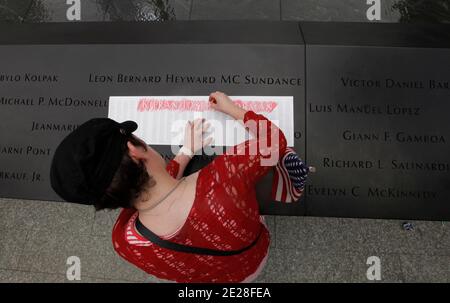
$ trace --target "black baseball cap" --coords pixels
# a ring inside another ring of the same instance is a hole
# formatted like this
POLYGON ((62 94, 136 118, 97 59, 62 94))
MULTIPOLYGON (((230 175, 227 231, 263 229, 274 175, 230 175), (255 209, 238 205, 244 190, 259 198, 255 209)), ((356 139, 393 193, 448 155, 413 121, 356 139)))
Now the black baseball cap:
POLYGON ((60 197, 69 202, 84 204, 92 204, 104 195, 105 191, 111 183, 114 176, 120 164, 124 154, 127 150, 127 141, 138 127, 136 123, 132 121, 128 121, 120 123, 108 118, 96 118, 85 122, 63 139, 55 151, 51 164, 50 175, 51 186, 60 197))

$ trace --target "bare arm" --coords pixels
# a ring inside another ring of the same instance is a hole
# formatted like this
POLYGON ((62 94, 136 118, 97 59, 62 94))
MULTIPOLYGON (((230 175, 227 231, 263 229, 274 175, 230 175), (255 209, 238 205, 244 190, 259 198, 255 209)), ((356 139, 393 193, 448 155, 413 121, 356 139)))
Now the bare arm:
POLYGON ((231 99, 225 94, 217 91, 211 94, 209 99, 211 107, 216 110, 220 111, 232 117, 236 120, 243 121, 246 111, 237 105, 233 103, 231 99))
POLYGON ((185 169, 191 159, 189 156, 179 153, 172 159, 175 161, 178 163, 179 163, 179 168, 176 176, 175 177, 176 179, 180 179, 183 175, 185 169))
POLYGON ((193 155, 200 150, 205 146, 211 143, 213 137, 205 138, 204 134, 208 129, 210 124, 205 123, 205 119, 197 119, 193 121, 189 121, 186 125, 184 142, 183 147, 178 153, 172 160, 178 163, 178 167, 176 171, 174 169, 172 174, 176 179, 180 179, 182 177, 186 167, 190 161, 193 155))

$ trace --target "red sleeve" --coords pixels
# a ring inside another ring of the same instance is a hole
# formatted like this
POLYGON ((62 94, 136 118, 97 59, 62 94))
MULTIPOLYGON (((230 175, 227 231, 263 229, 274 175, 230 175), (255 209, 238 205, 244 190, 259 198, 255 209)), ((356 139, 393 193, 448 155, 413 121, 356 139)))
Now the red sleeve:
POLYGON ((172 159, 167 163, 166 168, 166 169, 171 176, 175 178, 177 177, 179 170, 180 164, 176 161, 173 159, 172 159))
POLYGON ((238 174, 242 176, 244 181, 253 184, 269 172, 270 169, 278 163, 280 157, 285 151, 287 147, 287 141, 282 131, 277 126, 264 116, 251 111, 247 111, 244 116, 244 122, 247 130, 251 132, 255 138, 244 142, 227 150, 224 156, 234 165, 238 174))

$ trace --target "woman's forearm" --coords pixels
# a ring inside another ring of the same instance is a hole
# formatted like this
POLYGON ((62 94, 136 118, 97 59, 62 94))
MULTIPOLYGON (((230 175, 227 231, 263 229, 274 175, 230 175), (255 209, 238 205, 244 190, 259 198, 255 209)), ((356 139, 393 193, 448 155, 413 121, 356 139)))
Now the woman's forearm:
POLYGON ((229 109, 227 109, 227 114, 234 118, 236 120, 244 120, 244 115, 245 117, 246 110, 245 110, 237 105, 233 105, 232 107, 231 105, 229 109))
POLYGON ((190 162, 191 158, 185 154, 179 153, 174 158, 175 161, 179 163, 179 167, 178 174, 177 173, 176 179, 180 179, 183 175, 185 169, 189 162, 190 162))

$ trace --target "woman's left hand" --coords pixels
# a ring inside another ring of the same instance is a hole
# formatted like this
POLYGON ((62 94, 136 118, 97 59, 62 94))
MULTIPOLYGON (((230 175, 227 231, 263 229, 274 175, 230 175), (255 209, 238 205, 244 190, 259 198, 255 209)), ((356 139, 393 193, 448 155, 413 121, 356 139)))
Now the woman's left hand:
POLYGON ((210 124, 206 122, 204 118, 202 119, 198 118, 193 121, 188 121, 186 125, 184 143, 183 147, 189 148, 192 152, 194 154, 205 146, 209 145, 212 141, 212 137, 205 138, 204 134, 209 128, 210 124))

